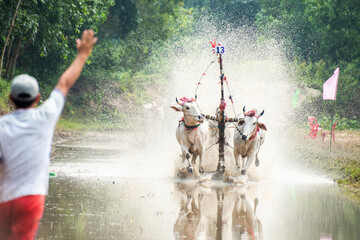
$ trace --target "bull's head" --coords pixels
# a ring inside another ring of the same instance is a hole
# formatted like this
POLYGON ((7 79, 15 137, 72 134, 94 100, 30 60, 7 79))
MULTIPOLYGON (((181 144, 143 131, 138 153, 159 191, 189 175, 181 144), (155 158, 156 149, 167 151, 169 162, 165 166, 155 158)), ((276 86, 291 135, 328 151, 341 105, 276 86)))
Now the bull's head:
POLYGON ((191 126, 195 125, 204 121, 204 119, 195 101, 195 99, 191 99, 184 97, 180 99, 180 102, 176 97, 176 102, 181 106, 175 107, 177 106, 171 106, 171 108, 178 112, 183 112, 186 125, 191 126))
POLYGON ((265 124, 263 123, 258 122, 258 120, 264 113, 264 109, 259 115, 256 109, 253 109, 247 112, 246 113, 245 106, 243 108, 244 117, 239 119, 238 126, 238 130, 239 128, 243 140, 247 140, 256 133, 258 127, 259 128, 265 130, 267 130, 265 124))

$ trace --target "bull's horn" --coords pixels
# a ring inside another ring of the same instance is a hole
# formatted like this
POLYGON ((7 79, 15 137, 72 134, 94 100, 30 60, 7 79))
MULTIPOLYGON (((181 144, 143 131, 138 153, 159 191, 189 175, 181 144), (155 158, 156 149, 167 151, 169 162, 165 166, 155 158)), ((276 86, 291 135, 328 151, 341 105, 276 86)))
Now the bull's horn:
POLYGON ((260 114, 261 117, 264 113, 264 109, 260 114))
POLYGON ((245 115, 246 110, 245 109, 245 105, 243 108, 243 112, 245 115))
POLYGON ((179 102, 176 96, 176 102, 181 106, 183 105, 180 103, 179 102))

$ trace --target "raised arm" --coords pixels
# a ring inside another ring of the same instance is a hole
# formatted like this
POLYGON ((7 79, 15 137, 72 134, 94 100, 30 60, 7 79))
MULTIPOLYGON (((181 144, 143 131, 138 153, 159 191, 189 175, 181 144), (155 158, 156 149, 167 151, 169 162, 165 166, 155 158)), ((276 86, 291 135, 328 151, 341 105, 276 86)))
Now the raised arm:
POLYGON ((61 76, 55 88, 58 89, 66 96, 68 92, 80 75, 86 60, 90 54, 93 47, 96 43, 98 39, 94 35, 94 31, 90 29, 83 32, 81 40, 79 39, 76 40, 78 53, 75 59, 69 67, 61 76))

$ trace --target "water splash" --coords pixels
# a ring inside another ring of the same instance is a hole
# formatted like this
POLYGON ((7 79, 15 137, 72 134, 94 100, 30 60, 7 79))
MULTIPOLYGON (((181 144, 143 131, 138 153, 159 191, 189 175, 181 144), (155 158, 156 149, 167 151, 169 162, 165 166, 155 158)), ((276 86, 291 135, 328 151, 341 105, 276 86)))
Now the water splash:
MULTIPOLYGON (((146 105, 140 115, 143 119, 143 125, 137 127, 138 131, 130 136, 122 143, 112 143, 115 148, 121 149, 122 144, 135 151, 127 159, 137 159, 133 161, 120 158, 113 161, 125 161, 127 165, 119 167, 126 170, 112 172, 121 176, 159 176, 164 177, 174 176, 174 168, 184 167, 179 156, 181 152, 175 137, 175 133, 181 114, 170 109, 170 105, 176 105, 175 97, 195 97, 195 90, 201 75, 203 77, 197 93, 197 102, 203 113, 213 115, 220 102, 219 67, 216 59, 203 76, 204 71, 215 58, 209 41, 215 39, 227 48, 223 58, 224 71, 234 103, 232 106, 228 98, 230 94, 225 86, 225 97, 228 104, 226 111, 228 118, 241 114, 244 105, 248 109, 256 108, 260 111, 266 110, 261 120, 265 123, 268 130, 265 141, 259 153, 260 165, 257 169, 253 165, 248 171, 253 180, 271 179, 273 175, 284 175, 273 169, 294 158, 293 153, 286 147, 290 144, 298 144, 301 140, 293 138, 289 128, 292 124, 291 118, 293 110, 292 105, 292 97, 296 90, 291 81, 292 77, 290 67, 281 45, 274 41, 259 39, 255 30, 251 27, 227 28, 226 23, 222 29, 216 29, 215 24, 207 21, 198 21, 197 31, 185 36, 179 41, 172 41, 159 57, 165 65, 159 70, 161 75, 168 76, 168 81, 164 90, 158 91, 161 95, 150 104, 146 105)), ((216 169, 218 158, 217 146, 213 146, 206 154, 205 170, 212 171, 216 169)), ((235 169, 233 153, 231 148, 226 147, 226 163, 227 169, 235 169)), ((230 124, 225 133, 229 144, 233 145, 232 134, 235 128, 230 124)), ((208 147, 216 142, 217 138, 209 138, 208 147)), ((287 178, 276 178, 277 180, 287 181, 287 178)), ((305 177, 299 174, 299 181, 305 177)))

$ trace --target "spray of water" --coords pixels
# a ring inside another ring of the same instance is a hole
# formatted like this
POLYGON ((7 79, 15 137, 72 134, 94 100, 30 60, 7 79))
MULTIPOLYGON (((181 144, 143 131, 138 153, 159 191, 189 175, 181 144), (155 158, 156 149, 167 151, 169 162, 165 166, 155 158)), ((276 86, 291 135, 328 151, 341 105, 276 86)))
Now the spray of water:
MULTIPOLYGON (((283 165, 292 157, 292 153, 287 150, 286 144, 294 141, 289 133, 293 111, 291 101, 296 89, 292 84, 290 68, 282 47, 274 41, 259 41, 256 35, 256 31, 251 27, 227 28, 218 29, 209 21, 200 21, 196 32, 184 37, 181 41, 171 42, 170 48, 164 55, 170 67, 170 72, 164 74, 169 76, 168 88, 162 93, 162 106, 164 110, 164 118, 159 126, 155 127, 153 123, 159 123, 159 117, 149 121, 151 131, 154 135, 150 137, 151 141, 145 144, 153 150, 158 149, 166 159, 157 159, 155 165, 160 166, 167 166, 171 163, 176 164, 170 168, 178 169, 184 167, 179 156, 181 151, 175 137, 175 131, 182 114, 174 111, 168 107, 176 105, 175 97, 197 97, 197 103, 204 114, 214 115, 220 101, 219 66, 218 61, 209 42, 215 39, 225 47, 223 58, 224 71, 229 84, 225 87, 225 96, 227 103, 226 116, 233 117, 241 115, 243 106, 248 110, 255 108, 259 111, 266 110, 261 120, 265 123, 268 130, 264 144, 261 148, 259 155, 260 159, 260 167, 251 166, 249 174, 255 179, 262 179, 272 176, 274 167, 283 165), (234 104, 228 99, 231 94, 234 104), (200 78, 202 83, 198 86, 200 78)), ((205 167, 207 171, 215 171, 218 159, 218 146, 216 145, 206 152, 206 160, 205 167)), ((226 147, 226 165, 228 170, 235 170, 233 153, 231 147, 226 147)), ((226 131, 227 142, 232 146, 234 128, 231 123, 226 131)), ((206 146, 210 146, 216 142, 217 138, 210 138, 206 146)))
MULTIPOLYGON (((259 153, 260 167, 250 166, 249 175, 255 180, 266 179, 273 176, 276 168, 277 181, 282 175, 287 182, 286 171, 279 171, 279 166, 283 166, 292 156, 286 145, 294 141, 289 132, 292 112, 291 99, 296 89, 292 86, 290 69, 282 48, 274 41, 259 41, 253 28, 249 27, 240 27, 236 29, 228 27, 216 28, 214 24, 208 21, 198 21, 197 31, 176 41, 170 41, 167 48, 158 58, 167 63, 160 69, 158 75, 169 76, 161 91, 159 86, 154 86, 158 95, 144 107, 140 115, 143 119, 142 124, 137 126, 137 133, 127 135, 123 134, 117 139, 106 143, 105 148, 123 146, 121 159, 113 161, 120 163, 119 167, 111 166, 111 170, 100 172, 119 176, 134 177, 158 177, 173 178, 179 169, 185 167, 187 163, 182 163, 180 156, 181 152, 180 147, 176 140, 175 131, 183 114, 171 110, 169 106, 176 105, 175 98, 185 96, 191 98, 197 97, 197 102, 203 114, 214 115, 220 101, 219 66, 217 58, 212 52, 212 48, 209 42, 215 40, 225 46, 225 52, 223 59, 224 72, 228 82, 225 86, 225 97, 227 104, 226 113, 227 117, 241 116, 243 105, 248 110, 255 108, 259 111, 266 111, 261 120, 265 123, 268 130, 265 141, 259 153), (231 94, 234 104, 228 99, 231 94), (201 85, 197 84, 201 77, 201 85)), ((206 151, 205 160, 205 171, 215 171, 218 160, 218 144, 206 151)), ((232 147, 226 147, 225 157, 227 170, 231 172, 236 171, 232 147)), ((233 146, 234 125, 230 124, 226 130, 226 139, 230 146, 233 146)), ((207 148, 217 142, 217 136, 209 138, 207 148)))

